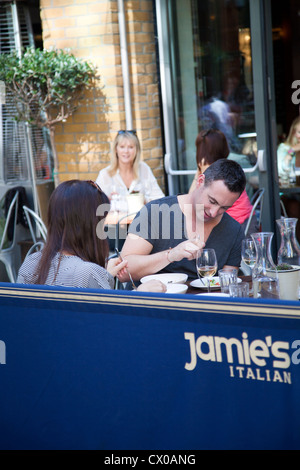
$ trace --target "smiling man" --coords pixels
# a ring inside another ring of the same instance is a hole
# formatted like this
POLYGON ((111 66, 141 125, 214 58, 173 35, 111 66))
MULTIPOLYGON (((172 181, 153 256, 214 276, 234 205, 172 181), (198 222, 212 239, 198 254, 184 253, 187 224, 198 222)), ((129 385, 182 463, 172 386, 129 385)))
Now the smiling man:
POLYGON ((221 159, 209 166, 204 173, 199 175, 195 190, 191 193, 183 195, 165 197, 147 204, 137 215, 129 230, 127 238, 123 247, 122 254, 128 261, 128 268, 134 279, 138 280, 145 275, 168 272, 187 273, 190 280, 197 278, 195 263, 197 251, 204 246, 215 249, 218 263, 218 269, 228 266, 238 268, 241 260, 241 244, 245 236, 241 225, 226 213, 238 198, 245 188, 246 182, 244 171, 236 161, 221 159))

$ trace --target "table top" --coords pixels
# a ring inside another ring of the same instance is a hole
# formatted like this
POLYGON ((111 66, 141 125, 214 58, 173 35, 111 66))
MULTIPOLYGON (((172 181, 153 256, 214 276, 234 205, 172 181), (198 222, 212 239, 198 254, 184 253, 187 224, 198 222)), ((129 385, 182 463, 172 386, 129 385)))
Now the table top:
POLYGON ((285 194, 300 193, 300 186, 296 186, 286 187, 279 186, 279 192, 285 194))
MULTIPOLYGON (((190 285, 191 282, 187 282, 188 286, 187 294, 191 294, 194 295, 202 293, 207 293, 207 289, 204 289, 196 288, 190 285)), ((249 288, 251 288, 252 284, 252 277, 250 276, 239 276, 242 280, 244 282, 248 282, 249 284, 249 288)), ((219 288, 215 288, 209 292, 213 295, 221 292, 221 289, 219 288)))

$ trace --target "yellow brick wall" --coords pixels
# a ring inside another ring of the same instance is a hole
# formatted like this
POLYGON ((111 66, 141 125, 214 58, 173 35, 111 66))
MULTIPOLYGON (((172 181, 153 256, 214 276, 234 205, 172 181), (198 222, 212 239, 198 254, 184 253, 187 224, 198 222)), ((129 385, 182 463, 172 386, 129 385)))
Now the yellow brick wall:
MULTIPOLYGON (((75 178, 84 179, 95 179, 101 168, 108 165, 112 143, 117 131, 126 128, 118 19, 118 1, 104 0, 40 0, 44 47, 62 49, 69 48, 75 56, 91 62, 96 66, 101 77, 98 87, 94 92, 94 103, 87 106, 83 104, 79 108, 67 122, 58 124, 55 130, 55 140, 59 163, 59 181, 75 178)), ((164 191, 163 155, 159 97, 154 38, 153 0, 124 0, 130 69, 133 124, 141 141, 143 158, 151 167, 161 187, 164 191)))

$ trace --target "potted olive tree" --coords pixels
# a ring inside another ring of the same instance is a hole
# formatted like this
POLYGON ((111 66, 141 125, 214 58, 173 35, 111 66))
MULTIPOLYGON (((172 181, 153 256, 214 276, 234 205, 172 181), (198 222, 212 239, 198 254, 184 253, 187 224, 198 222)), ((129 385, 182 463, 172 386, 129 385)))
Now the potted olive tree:
POLYGON ((28 47, 20 56, 17 51, 6 54, 0 54, 0 80, 5 83, 6 93, 6 100, 13 104, 9 107, 14 110, 14 118, 19 121, 26 122, 33 126, 46 127, 49 131, 54 161, 54 174, 55 185, 57 185, 57 155, 54 140, 55 125, 59 122, 65 122, 78 106, 86 91, 94 87, 98 76, 94 66, 85 61, 81 61, 68 51, 60 50, 42 50, 28 47))

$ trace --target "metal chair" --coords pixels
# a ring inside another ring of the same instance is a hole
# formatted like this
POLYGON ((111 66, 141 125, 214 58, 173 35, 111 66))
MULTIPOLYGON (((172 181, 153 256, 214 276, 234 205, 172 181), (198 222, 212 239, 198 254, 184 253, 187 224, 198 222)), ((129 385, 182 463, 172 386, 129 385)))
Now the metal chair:
POLYGON ((37 213, 32 210, 26 206, 23 206, 23 208, 28 224, 32 239, 35 245, 39 242, 41 237, 45 243, 46 242, 47 236, 47 229, 44 223, 37 213), (35 223, 35 231, 32 222, 33 220, 35 223))
POLYGON ((37 251, 41 251, 42 250, 44 246, 44 242, 40 241, 39 241, 34 244, 33 244, 26 254, 26 258, 33 253, 37 251))
POLYGON ((265 188, 259 188, 254 194, 251 199, 252 209, 245 228, 245 236, 247 236, 249 231, 250 226, 254 215, 258 215, 257 217, 258 227, 258 231, 260 231, 261 227, 262 212, 263 206, 264 196, 265 192, 265 188))
POLYGON ((282 214, 283 212, 283 217, 288 218, 288 214, 287 214, 285 206, 282 200, 283 199, 280 199, 280 203, 282 214))
POLYGON ((0 244, 0 260, 4 263, 7 273, 10 282, 15 283, 16 281, 16 275, 14 265, 14 254, 16 243, 16 228, 18 213, 18 204, 19 192, 16 192, 10 204, 7 214, 0 244), (9 225, 11 229, 12 239, 13 240, 9 240, 8 233, 9 225), (9 246, 5 245, 10 242, 9 246), (14 223, 11 225, 11 221, 14 223))
POLYGON ((23 206, 23 208, 27 221, 33 242, 33 246, 29 250, 26 255, 26 258, 31 254, 36 251, 42 250, 44 246, 44 242, 46 242, 47 236, 47 229, 44 223, 37 213, 32 210, 26 206, 23 206), (34 229, 33 222, 36 224, 34 229))

